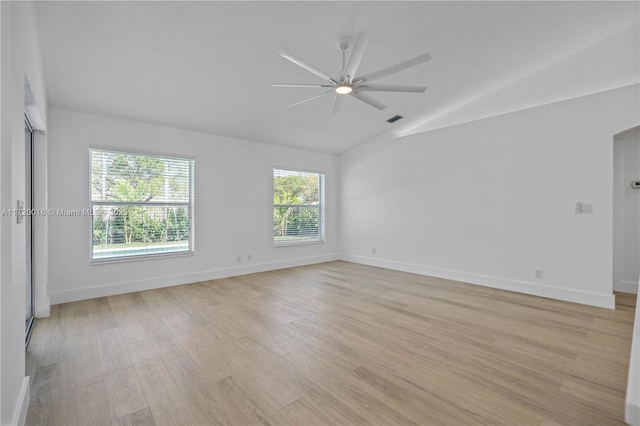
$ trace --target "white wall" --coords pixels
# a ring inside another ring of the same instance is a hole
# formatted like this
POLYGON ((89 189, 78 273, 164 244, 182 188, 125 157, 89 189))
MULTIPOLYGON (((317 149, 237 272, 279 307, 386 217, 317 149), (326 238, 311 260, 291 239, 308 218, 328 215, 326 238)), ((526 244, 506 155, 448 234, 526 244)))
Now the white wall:
POLYGON ((633 181, 640 180, 640 126, 615 136, 614 141, 614 231, 613 254, 613 290, 637 293, 640 273, 640 189, 633 189, 630 184, 633 181))
POLYGON ((622 88, 397 139, 384 135, 340 156, 340 198, 341 254, 348 260, 605 307, 613 307, 612 282, 612 240, 613 134, 638 125, 638 84, 622 88), (573 214, 576 201, 593 203, 594 214, 573 214), (535 279, 535 269, 543 269, 543 279, 535 279))
MULTIPOLYGON (((24 135, 25 81, 29 82, 33 96, 31 102, 33 110, 38 112, 41 130, 46 126, 46 99, 33 3, 0 2, 1 16, 0 36, 1 40, 1 51, 0 74, 1 78, 0 143, 0 207, 4 209, 15 208, 17 200, 25 200, 25 139, 24 135)), ((5 215, 0 218, 0 306, 1 337, 0 358, 0 424, 13 424, 23 421, 28 401, 29 380, 25 376, 24 342, 25 338, 25 251, 26 237, 25 224, 18 224, 14 215, 5 215)))
POLYGON ((195 255, 109 264, 89 264, 90 217, 49 217, 49 287, 52 303, 57 303, 143 289, 196 281, 336 259, 337 248, 337 156, 321 154, 201 133, 53 108, 49 108, 48 153, 49 207, 56 209, 76 209, 89 208, 89 146, 98 146, 191 156, 195 158, 195 255), (326 244, 273 248, 273 186, 272 175, 274 166, 323 172, 326 176, 326 244), (243 259, 240 264, 235 260, 239 254, 243 259), (247 261, 247 254, 252 254, 252 261, 247 261))

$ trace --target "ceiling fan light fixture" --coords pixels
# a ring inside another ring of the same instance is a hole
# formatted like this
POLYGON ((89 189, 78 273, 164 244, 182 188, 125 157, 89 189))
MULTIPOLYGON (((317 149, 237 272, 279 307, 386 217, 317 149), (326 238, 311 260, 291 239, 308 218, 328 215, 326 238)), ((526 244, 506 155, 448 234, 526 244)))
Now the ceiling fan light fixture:
POLYGON ((348 95, 381 111, 385 109, 385 105, 368 95, 367 92, 425 93, 427 86, 394 85, 390 84, 369 84, 373 81, 429 61, 432 57, 427 53, 365 75, 358 75, 358 69, 370 37, 364 34, 358 34, 351 49, 348 60, 346 56, 346 49, 349 47, 347 41, 341 40, 339 46, 342 52, 342 70, 339 76, 332 76, 283 51, 278 52, 283 58, 324 80, 324 84, 273 84, 278 87, 306 87, 322 89, 328 89, 322 93, 295 103, 289 106, 297 105, 323 96, 330 93, 335 92, 331 110, 332 115, 340 95, 348 95))
POLYGON ((347 84, 342 84, 335 87, 335 91, 336 93, 341 95, 350 94, 353 90, 352 86, 347 84))

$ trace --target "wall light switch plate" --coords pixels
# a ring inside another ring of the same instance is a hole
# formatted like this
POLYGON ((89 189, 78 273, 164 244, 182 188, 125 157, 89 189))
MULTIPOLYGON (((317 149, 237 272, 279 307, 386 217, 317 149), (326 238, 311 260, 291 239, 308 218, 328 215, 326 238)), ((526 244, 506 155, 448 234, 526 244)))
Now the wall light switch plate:
POLYGON ((18 200, 17 201, 17 215, 16 213, 17 219, 17 224, 20 224, 24 222, 24 210, 25 204, 24 206, 24 201, 18 200))

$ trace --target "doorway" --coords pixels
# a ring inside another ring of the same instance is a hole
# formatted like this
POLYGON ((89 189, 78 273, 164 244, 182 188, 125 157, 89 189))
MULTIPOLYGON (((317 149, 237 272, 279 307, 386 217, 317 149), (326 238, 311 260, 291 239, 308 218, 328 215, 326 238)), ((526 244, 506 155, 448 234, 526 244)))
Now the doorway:
POLYGON ((33 208, 33 159, 34 137, 34 131, 27 115, 25 115, 25 200, 24 207, 27 213, 24 218, 25 228, 25 282, 26 293, 25 318, 25 346, 27 348, 35 320, 34 309, 34 295, 33 228, 33 215, 29 214, 33 208))
POLYGON ((640 273, 640 185, 633 182, 640 182, 640 127, 635 127, 614 135, 614 195, 613 222, 614 226, 613 239, 613 290, 631 293, 637 293, 640 273))

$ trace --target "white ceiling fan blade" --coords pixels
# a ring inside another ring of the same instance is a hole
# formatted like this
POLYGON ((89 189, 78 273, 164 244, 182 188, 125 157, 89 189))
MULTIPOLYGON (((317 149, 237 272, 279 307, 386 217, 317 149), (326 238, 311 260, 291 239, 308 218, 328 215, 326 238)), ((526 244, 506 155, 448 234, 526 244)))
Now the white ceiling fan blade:
POLYGON ((362 59, 370 38, 364 34, 358 34, 355 41, 348 60, 342 73, 341 77, 341 81, 345 81, 351 83, 354 79, 354 77, 362 59))
POLYGON ((292 104, 288 105, 288 107, 291 107, 299 105, 316 99, 321 97, 330 92, 333 92, 333 89, 330 90, 322 93, 323 94, 318 95, 308 98, 302 100, 292 104))
POLYGON ((271 84, 272 87, 276 87, 295 88, 328 88, 333 87, 333 85, 307 84, 271 84))
POLYGON ((310 65, 291 55, 283 51, 280 51, 279 54, 284 58, 290 61, 304 69, 326 80, 337 84, 337 81, 327 74, 310 65))
POLYGON ((335 113, 336 113, 339 107, 340 102, 341 104, 341 100, 340 98, 344 95, 340 95, 337 93, 335 93, 331 107, 330 113, 333 115, 335 113))
POLYGON ((351 92, 351 96, 352 96, 361 101, 370 105, 379 110, 383 110, 387 107, 386 106, 373 98, 363 93, 355 92, 351 92))
POLYGON ((357 91, 368 91, 391 92, 401 92, 424 93, 428 87, 424 86, 416 86, 396 85, 374 84, 364 84, 357 86, 357 91))
POLYGON ((424 54, 416 57, 399 63, 394 65, 372 73, 362 76, 358 78, 353 82, 357 83, 363 81, 372 81, 392 74, 417 65, 428 61, 432 58, 428 52, 424 54))

